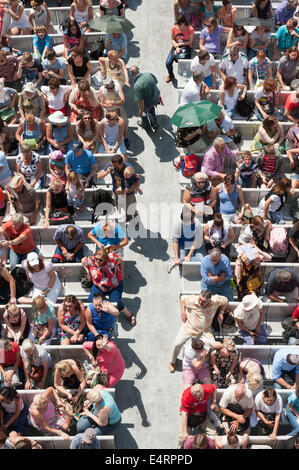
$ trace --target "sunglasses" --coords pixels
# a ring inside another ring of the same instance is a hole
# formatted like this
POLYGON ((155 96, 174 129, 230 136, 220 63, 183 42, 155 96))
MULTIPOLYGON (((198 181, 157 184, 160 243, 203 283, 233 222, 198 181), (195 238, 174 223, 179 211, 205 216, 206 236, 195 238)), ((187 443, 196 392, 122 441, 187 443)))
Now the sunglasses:
POLYGON ((75 58, 78 57, 78 54, 71 54, 71 57, 75 58))
POLYGON ((99 262, 103 262, 106 260, 102 258, 97 258, 96 256, 95 261, 99 262))

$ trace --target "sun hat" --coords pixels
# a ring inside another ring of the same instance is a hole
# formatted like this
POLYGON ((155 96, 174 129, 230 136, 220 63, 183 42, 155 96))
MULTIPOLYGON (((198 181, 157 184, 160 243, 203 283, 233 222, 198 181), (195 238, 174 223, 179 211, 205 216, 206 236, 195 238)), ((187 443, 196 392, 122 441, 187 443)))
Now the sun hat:
POLYGON ((48 121, 52 124, 56 125, 65 124, 69 121, 69 118, 66 116, 60 111, 56 111, 48 117, 48 121))
POLYGON ((34 86, 33 82, 27 82, 24 88, 24 91, 32 93, 36 93, 37 91, 36 87, 34 86))
POLYGON ((13 189, 17 188, 20 184, 20 180, 23 181, 22 177, 19 175, 14 175, 12 179, 10 181, 8 185, 9 187, 13 189))
POLYGON ((258 297, 255 295, 251 294, 243 297, 242 302, 244 310, 249 311, 256 307, 258 304, 258 297))
POLYGON ((39 265, 39 258, 38 254, 34 252, 30 252, 27 256, 27 260, 28 264, 32 267, 39 265))
POLYGON ((49 155, 49 158, 54 161, 60 161, 64 159, 64 157, 63 153, 59 150, 54 150, 56 151, 52 151, 49 155))

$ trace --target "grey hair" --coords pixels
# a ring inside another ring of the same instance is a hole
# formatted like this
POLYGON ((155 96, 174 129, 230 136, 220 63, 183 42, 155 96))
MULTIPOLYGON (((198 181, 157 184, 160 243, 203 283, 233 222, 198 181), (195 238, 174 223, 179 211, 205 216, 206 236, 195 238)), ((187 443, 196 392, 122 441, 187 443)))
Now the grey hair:
POLYGON ((208 179, 208 177, 205 173, 201 172, 198 172, 193 175, 193 179, 197 181, 201 179, 206 180, 208 179))
POLYGON ((210 291, 206 289, 205 290, 201 290, 200 292, 200 296, 204 297, 206 299, 211 299, 212 295, 211 291, 210 291))
POLYGON ((132 66, 129 70, 132 76, 135 77, 140 73, 139 68, 136 66, 132 66))
POLYGON ((22 349, 25 351, 27 351, 33 349, 35 344, 34 343, 31 339, 27 338, 23 341, 22 345, 22 349))
POLYGON ((192 76, 193 76, 193 80, 196 81, 203 81, 204 77, 204 75, 203 71, 199 70, 198 70, 194 72, 192 76))
POLYGON ((31 151, 31 146, 27 143, 23 143, 23 145, 22 143, 20 147, 21 151, 22 152, 27 152, 31 151))
POLYGON ((292 274, 290 272, 283 269, 281 270, 279 270, 276 277, 279 282, 289 281, 292 277, 292 274))
POLYGON ((23 224, 24 222, 24 218, 22 214, 21 213, 18 213, 14 214, 11 218, 12 222, 16 224, 23 224))
POLYGON ((211 260, 213 259, 220 258, 222 254, 221 250, 218 248, 214 248, 210 251, 209 255, 211 260))
POLYGON ((221 137, 216 137, 213 144, 215 148, 216 147, 218 146, 222 145, 221 146, 226 144, 223 138, 221 137))

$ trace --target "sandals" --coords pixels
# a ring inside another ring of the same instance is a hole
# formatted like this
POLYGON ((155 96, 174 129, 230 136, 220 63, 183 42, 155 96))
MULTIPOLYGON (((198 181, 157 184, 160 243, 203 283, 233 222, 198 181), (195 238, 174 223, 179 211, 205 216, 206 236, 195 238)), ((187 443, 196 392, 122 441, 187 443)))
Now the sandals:
POLYGON ((132 327, 136 325, 136 319, 134 315, 132 314, 128 317, 126 317, 128 321, 132 327))

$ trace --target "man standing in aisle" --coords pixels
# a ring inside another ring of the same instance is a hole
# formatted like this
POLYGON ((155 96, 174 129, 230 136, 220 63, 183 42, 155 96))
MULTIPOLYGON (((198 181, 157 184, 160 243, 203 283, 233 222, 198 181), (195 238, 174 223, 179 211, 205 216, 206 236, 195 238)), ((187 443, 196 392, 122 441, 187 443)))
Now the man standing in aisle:
POLYGON ((149 119, 150 125, 155 132, 158 130, 158 127, 155 110, 155 106, 159 103, 160 92, 157 86, 157 78, 153 74, 149 73, 140 73, 138 66, 132 66, 130 69, 130 73, 134 80, 135 81, 133 91, 134 89, 134 98, 138 103, 140 120, 137 121, 137 123, 140 127, 145 128, 149 119))

